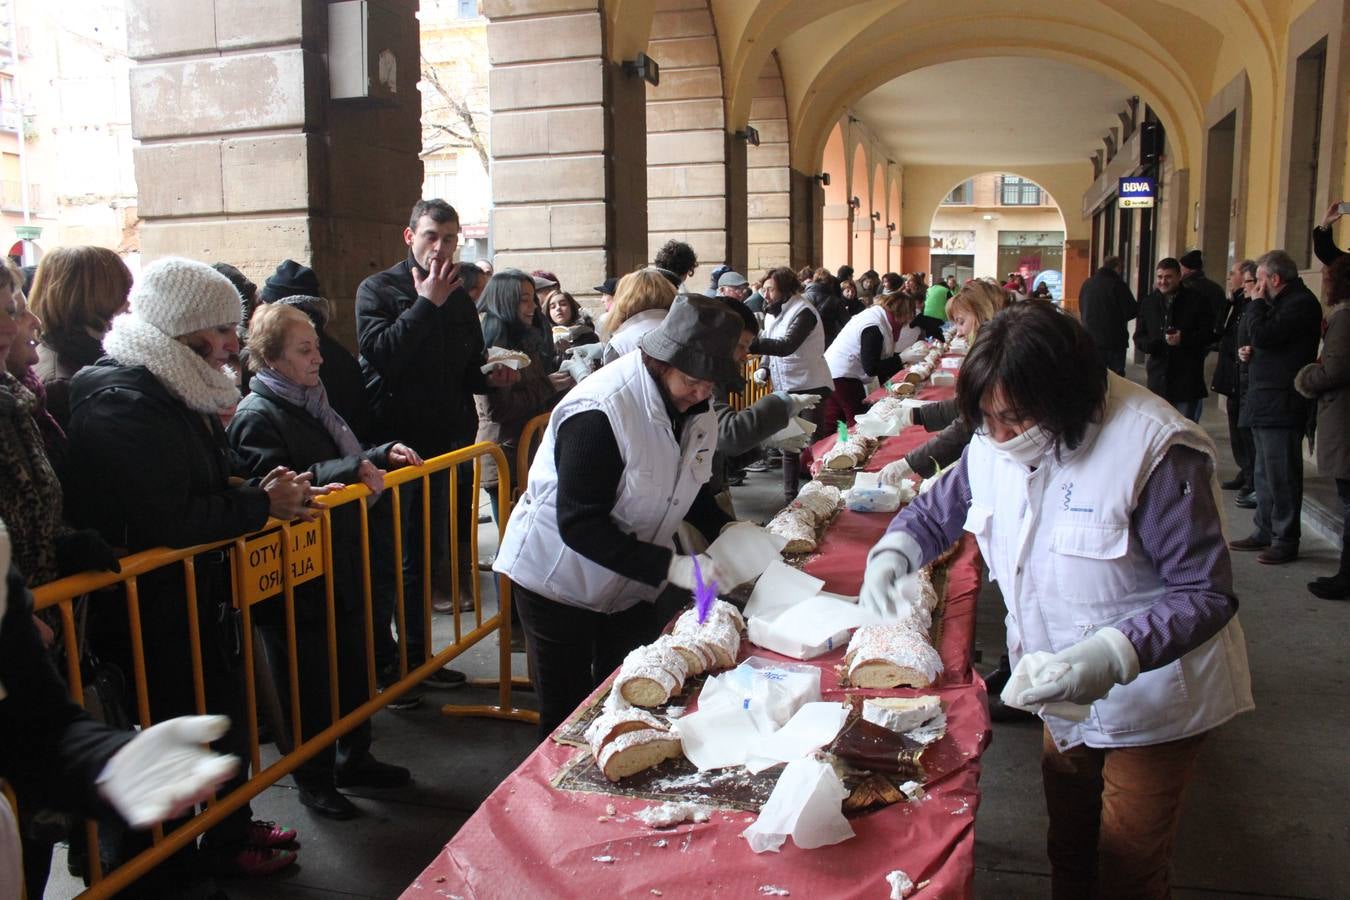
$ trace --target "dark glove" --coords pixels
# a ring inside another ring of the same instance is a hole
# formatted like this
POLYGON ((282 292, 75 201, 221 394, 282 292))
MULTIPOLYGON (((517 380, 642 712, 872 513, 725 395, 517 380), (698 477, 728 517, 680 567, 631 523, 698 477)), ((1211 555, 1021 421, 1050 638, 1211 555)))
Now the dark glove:
POLYGON ((61 577, 92 570, 108 571, 121 573, 120 563, 111 546, 94 529, 85 529, 71 532, 60 536, 56 539, 56 552, 58 573, 61 577))

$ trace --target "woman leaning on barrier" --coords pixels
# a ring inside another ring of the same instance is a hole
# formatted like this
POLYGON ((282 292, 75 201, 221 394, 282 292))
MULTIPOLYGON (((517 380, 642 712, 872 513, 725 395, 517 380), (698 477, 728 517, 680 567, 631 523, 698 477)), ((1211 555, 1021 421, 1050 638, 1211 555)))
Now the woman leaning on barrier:
MULTIPOLYGON (((115 318, 103 344, 107 355, 72 379, 66 494, 75 524, 96 529, 110 545, 134 552, 162 546, 185 547, 227 540, 263 528, 269 517, 313 519, 310 501, 326 489, 311 486, 312 475, 278 468, 259 481, 245 483, 238 477, 219 417, 240 400, 229 361, 238 351, 239 295, 229 280, 208 265, 171 257, 148 265, 130 296, 131 311, 115 318)), ((152 722, 196 712, 183 567, 173 563, 137 578, 149 710, 152 722)), ((245 756, 247 744, 228 552, 214 549, 193 558, 206 712, 229 715, 232 727, 216 745, 222 752, 245 756)), ((253 820, 247 804, 205 834, 199 867, 236 874, 267 874, 293 862, 295 831, 253 820)), ((95 602, 92 632, 104 655, 133 672, 128 618, 121 602, 95 602)))
MULTIPOLYGON (((694 294, 677 300, 662 323, 642 337, 637 351, 626 354, 581 382, 555 407, 528 476, 526 489, 512 513, 493 569, 511 578, 526 636, 532 676, 540 703, 539 737, 545 738, 634 647, 654 638, 660 628, 652 607, 663 585, 694 587, 694 558, 674 551, 674 534, 684 520, 711 539, 731 520, 718 506, 708 485, 718 438, 716 417, 708 405, 715 386, 738 378, 734 355, 741 332, 741 320, 718 301, 694 294)), ((713 559, 701 554, 697 560, 706 581, 719 580, 713 559)))
MULTIPOLYGON (((311 474, 317 483, 365 484, 376 498, 383 492, 385 469, 423 464, 416 452, 396 441, 369 449, 363 447, 341 416, 330 406, 319 373, 322 360, 317 333, 309 316, 294 305, 271 304, 261 307, 251 320, 247 344, 250 366, 256 373, 228 428, 229 443, 253 474, 262 475, 279 466, 311 474)), ((334 587, 340 712, 346 714, 368 700, 361 590, 360 529, 357 507, 349 502, 331 512, 333 572, 327 575, 334 587)), ((358 815, 359 809, 335 788, 342 786, 396 787, 411 780, 408 769, 377 761, 370 753, 371 725, 366 721, 303 765, 294 773, 301 803, 320 815, 343 820, 358 815)), ((308 739, 331 725, 325 581, 315 578, 294 590, 302 739, 308 739)), ((284 605, 279 595, 255 606, 255 618, 269 643, 274 675, 283 704, 289 703, 284 605)))

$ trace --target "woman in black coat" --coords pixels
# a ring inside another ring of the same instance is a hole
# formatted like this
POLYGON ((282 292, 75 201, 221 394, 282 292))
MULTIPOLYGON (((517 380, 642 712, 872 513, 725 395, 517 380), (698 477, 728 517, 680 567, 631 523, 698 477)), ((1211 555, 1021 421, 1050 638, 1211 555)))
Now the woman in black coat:
MULTIPOLYGON (((259 482, 246 483, 237 477, 219 417, 239 400, 229 359, 238 353, 239 296, 228 279, 207 265, 170 257, 146 267, 130 298, 134 311, 117 317, 103 343, 109 355, 72 379, 66 490, 70 516, 78 526, 95 528, 109 544, 133 552, 162 546, 185 547, 227 540, 263 528, 270 516, 288 520, 317 514, 306 508, 322 490, 311 487, 310 476, 279 469, 259 482)), ((153 722, 196 712, 183 569, 171 564, 137 578, 150 714, 153 722)), ((246 758, 247 742, 231 589, 229 552, 223 549, 200 554, 194 560, 206 711, 230 716, 231 727, 216 747, 246 758)), ((252 820, 247 804, 205 834, 205 867, 239 874, 267 874, 291 864, 296 853, 278 847, 294 842, 295 831, 252 820)), ((90 627, 106 658, 119 660, 130 674, 128 622, 120 602, 95 602, 94 611, 107 613, 90 627)))
MULTIPOLYGON (((279 466, 307 472, 320 484, 365 484, 376 499, 384 489, 384 469, 423 462, 413 450, 397 442, 366 450, 340 415, 329 404, 319 373, 322 362, 319 337, 309 316, 294 305, 270 304, 259 309, 251 320, 248 341, 250 367, 256 372, 250 383, 250 393, 240 404, 227 430, 231 445, 251 473, 259 476, 279 466)), ((358 509, 347 503, 332 512, 332 583, 335 597, 339 706, 343 714, 368 700, 360 590, 360 532, 358 509)), ((403 785, 411 778, 407 769, 379 762, 370 755, 371 727, 366 721, 314 758, 294 772, 301 803, 321 815, 345 820, 359 811, 336 787, 361 785, 388 787, 403 785)), ((305 740, 332 724, 328 679, 326 594, 323 579, 314 579, 295 588, 297 666, 305 675, 299 681, 301 734, 305 740)), ((285 611, 281 596, 257 603, 254 616, 264 635, 283 707, 289 703, 285 611)))

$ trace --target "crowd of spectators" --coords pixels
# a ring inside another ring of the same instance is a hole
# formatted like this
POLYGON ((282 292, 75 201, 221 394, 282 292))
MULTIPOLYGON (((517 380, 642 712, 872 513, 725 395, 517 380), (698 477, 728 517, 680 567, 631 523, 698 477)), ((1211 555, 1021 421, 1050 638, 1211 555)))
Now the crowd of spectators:
MULTIPOLYGON (((387 489, 388 473, 485 440, 503 447, 509 471, 484 462, 479 477, 500 523, 496 487, 505 476, 524 493, 509 518, 495 570, 512 579, 546 735, 631 648, 654 636, 664 613, 717 568, 702 550, 735 515, 729 487, 751 471, 780 466, 785 503, 797 496, 806 446, 866 411, 869 388, 902 370, 914 345, 953 336, 978 349, 1008 306, 1040 309, 1020 326, 1064 313, 1027 292, 1024 279, 927 279, 926 274, 777 267, 754 278, 721 265, 702 294, 689 285, 699 261, 690 245, 670 240, 647 267, 604 280, 593 319, 553 273, 456 263, 459 217, 447 202, 417 202, 403 234, 406 258, 362 281, 355 295, 356 353, 331 334, 333 311, 312 268, 284 259, 260 288, 233 265, 172 258, 151 263, 135 279, 114 252, 87 246, 51 251, 30 280, 12 264, 0 275, 0 512, 14 550, 10 584, 34 586, 77 571, 118 569, 120 556, 151 548, 218 543, 261 529, 270 518, 309 521, 319 516, 317 498, 354 484, 367 487, 375 672, 367 671, 358 509, 347 503, 331 515, 337 684, 329 684, 326 582, 313 580, 295 589, 293 623, 280 597, 254 604, 252 620, 278 747, 315 736, 338 715, 363 704, 371 675, 383 689, 401 680, 400 639, 414 668, 434 655, 421 604, 427 572, 435 612, 472 610, 483 588, 470 561, 478 514, 470 463, 387 489), (548 412, 551 421, 529 472, 516 470, 516 453, 526 422, 548 412), (774 391, 740 411, 728 402, 746 374, 774 391), (293 707, 288 634, 293 627, 301 689, 293 707), (398 490, 402 553, 396 551, 393 493, 398 490), (810 434, 784 435, 793 419, 809 422, 810 434)), ((1198 251, 1157 263, 1156 289, 1136 304, 1115 257, 1107 258, 1080 291, 1081 321, 1065 339, 1092 348, 1102 368, 1123 375, 1130 338, 1145 357, 1148 388, 1197 423, 1209 388, 1225 397, 1237 475, 1223 485, 1256 514, 1250 535, 1228 545, 1273 565, 1298 557, 1303 438, 1316 422, 1318 466, 1334 477, 1350 524, 1350 325, 1340 301, 1350 300, 1350 262, 1329 241, 1332 213, 1317 232, 1332 307, 1319 360, 1323 310, 1283 251, 1233 265, 1226 291, 1206 278, 1198 251), (1205 360, 1219 354, 1207 388, 1205 360)), ((240 633, 228 550, 197 554, 188 576, 173 566, 140 575, 134 629, 120 603, 90 602, 84 653, 125 674, 143 650, 146 697, 130 682, 114 700, 161 722, 196 712, 199 689, 208 713, 222 717, 212 746, 224 756, 247 757, 240 633)), ((375 759, 367 721, 295 771, 300 801, 316 814, 341 819, 361 812, 339 787, 405 785, 410 770, 375 759)), ((295 830, 254 819, 247 804, 212 827, 179 868, 231 874, 269 874, 297 859, 295 830)), ((938 435, 882 472, 884 482, 931 475, 962 461, 981 428, 980 399, 961 396, 904 413, 938 435)), ((60 651, 61 624, 11 601, 5 639, 22 629, 53 655, 60 651)), ((464 674, 441 667, 389 705, 416 706, 425 688, 463 685, 464 674)), ((25 843, 29 890, 45 881, 51 840, 25 843)), ((1350 597, 1350 553, 1335 574, 1308 586, 1318 597, 1350 597)), ((145 833, 123 827, 102 853, 114 863, 146 845, 145 833)), ((39 780, 17 784, 24 805, 42 811, 57 796, 39 780)), ((215 781, 228 789, 248 774, 238 766, 215 781)))

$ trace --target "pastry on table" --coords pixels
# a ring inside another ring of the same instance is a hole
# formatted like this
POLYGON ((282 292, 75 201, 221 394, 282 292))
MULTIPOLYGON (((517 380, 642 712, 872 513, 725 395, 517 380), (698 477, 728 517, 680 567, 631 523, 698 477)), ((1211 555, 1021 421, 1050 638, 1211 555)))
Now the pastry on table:
POLYGON ((647 728, 619 734, 604 747, 596 758, 597 766, 610 781, 616 782, 621 779, 653 767, 669 759, 679 758, 683 755, 681 742, 677 735, 667 730, 647 728))
POLYGON ((896 697, 868 698, 864 700, 862 714, 865 719, 895 732, 904 733, 919 727, 943 712, 940 698, 932 695, 923 695, 915 697, 896 697))
POLYGON ((596 718, 586 729, 584 736, 597 760, 604 748, 613 740, 625 733, 647 729, 668 730, 668 725, 642 709, 630 708, 607 712, 596 718))
POLYGON ((766 530, 787 540, 782 552, 786 554, 798 554, 814 552, 818 545, 814 517, 798 508, 786 507, 765 525, 766 530))
POLYGON ((916 383, 904 380, 898 382, 891 380, 889 388, 889 392, 895 396, 900 397, 905 397, 914 396, 917 390, 916 383))
POLYGON ((864 463, 876 449, 879 443, 877 439, 863 434, 852 434, 847 440, 832 447, 822 458, 822 467, 837 470, 854 468, 864 463))
POLYGON ((941 659, 924 634, 906 624, 895 625, 865 625, 856 630, 850 641, 845 659, 848 682, 855 687, 877 689, 890 689, 903 686, 922 688, 930 686, 943 670, 941 659))
POLYGON ((681 690, 688 675, 688 668, 682 656, 669 645, 653 644, 639 647, 627 655, 612 686, 622 699, 635 706, 651 708, 662 705, 681 690))

